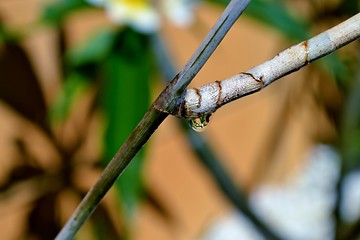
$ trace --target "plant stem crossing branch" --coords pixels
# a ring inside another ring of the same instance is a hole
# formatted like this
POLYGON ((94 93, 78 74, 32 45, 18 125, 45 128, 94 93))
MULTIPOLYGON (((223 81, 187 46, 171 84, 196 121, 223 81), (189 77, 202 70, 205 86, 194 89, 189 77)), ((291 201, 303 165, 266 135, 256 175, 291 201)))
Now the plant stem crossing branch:
POLYGON ((176 99, 180 97, 183 92, 212 54, 235 22, 250 2, 250 0, 231 0, 227 7, 186 65, 160 95, 153 104, 137 126, 109 163, 96 183, 89 191, 55 239, 59 240, 72 239, 84 223, 94 211, 104 196, 127 166, 136 154, 148 140, 152 134, 168 115, 167 111, 171 113, 176 106, 176 99))
POLYGON ((300 69, 311 62, 322 57, 355 40, 360 37, 360 12, 354 16, 334 27, 308 40, 306 40, 283 51, 270 60, 248 70, 224 80, 211 83, 198 88, 187 89, 178 100, 177 107, 170 114, 180 117, 190 119, 195 119, 207 114, 211 114, 224 105, 243 96, 256 92, 267 86, 276 80, 282 77, 300 69))

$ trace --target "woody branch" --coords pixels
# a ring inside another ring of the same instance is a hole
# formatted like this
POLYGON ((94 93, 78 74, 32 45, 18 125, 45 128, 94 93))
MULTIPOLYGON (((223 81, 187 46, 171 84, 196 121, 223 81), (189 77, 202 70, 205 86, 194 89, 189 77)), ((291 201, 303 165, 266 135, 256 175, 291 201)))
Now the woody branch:
POLYGON ((187 89, 177 101, 177 107, 170 114, 183 118, 194 119, 206 114, 211 114, 222 106, 232 101, 244 96, 258 91, 280 78, 293 72, 298 70, 311 62, 320 58, 359 38, 360 36, 360 12, 354 16, 334 27, 310 39, 293 46, 283 51, 270 60, 248 70, 240 73, 225 80, 213 82, 198 88, 187 89))

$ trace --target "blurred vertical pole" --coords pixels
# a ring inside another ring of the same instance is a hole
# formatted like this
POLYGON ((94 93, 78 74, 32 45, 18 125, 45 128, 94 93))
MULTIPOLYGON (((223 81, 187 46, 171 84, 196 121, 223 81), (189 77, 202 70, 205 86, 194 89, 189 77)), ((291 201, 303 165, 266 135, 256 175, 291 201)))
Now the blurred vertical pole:
MULTIPOLYGON (((340 151, 342 156, 342 160, 340 163, 340 175, 336 186, 337 198, 334 211, 335 225, 335 239, 356 239, 360 234, 360 218, 345 231, 343 222, 341 216, 341 206, 343 199, 342 192, 343 194, 343 181, 346 174, 357 169, 360 164, 360 153, 359 142, 355 141, 360 138, 360 110, 359 106, 360 100, 360 61, 358 61, 357 68, 357 72, 353 83, 350 87, 344 107, 343 117, 340 132, 340 151)), ((358 51, 357 58, 360 59, 360 51, 358 51)))

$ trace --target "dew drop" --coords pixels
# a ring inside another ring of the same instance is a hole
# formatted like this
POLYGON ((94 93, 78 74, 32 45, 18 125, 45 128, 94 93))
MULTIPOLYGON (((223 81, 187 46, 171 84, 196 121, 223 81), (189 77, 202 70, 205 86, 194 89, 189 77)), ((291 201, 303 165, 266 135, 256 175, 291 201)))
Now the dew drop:
POLYGON ((206 126, 208 126, 210 120, 211 114, 204 114, 197 118, 191 119, 189 120, 189 124, 192 129, 197 132, 201 132, 205 130, 206 126))

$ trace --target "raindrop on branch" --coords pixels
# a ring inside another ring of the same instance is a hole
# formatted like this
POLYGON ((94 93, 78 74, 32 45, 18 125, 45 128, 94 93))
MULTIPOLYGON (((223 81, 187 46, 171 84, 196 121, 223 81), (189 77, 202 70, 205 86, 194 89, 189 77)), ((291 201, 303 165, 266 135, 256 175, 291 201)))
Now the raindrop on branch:
POLYGON ((206 126, 208 126, 210 120, 211 114, 204 114, 197 118, 191 119, 189 120, 189 124, 192 129, 197 132, 201 132, 205 130, 206 126))

